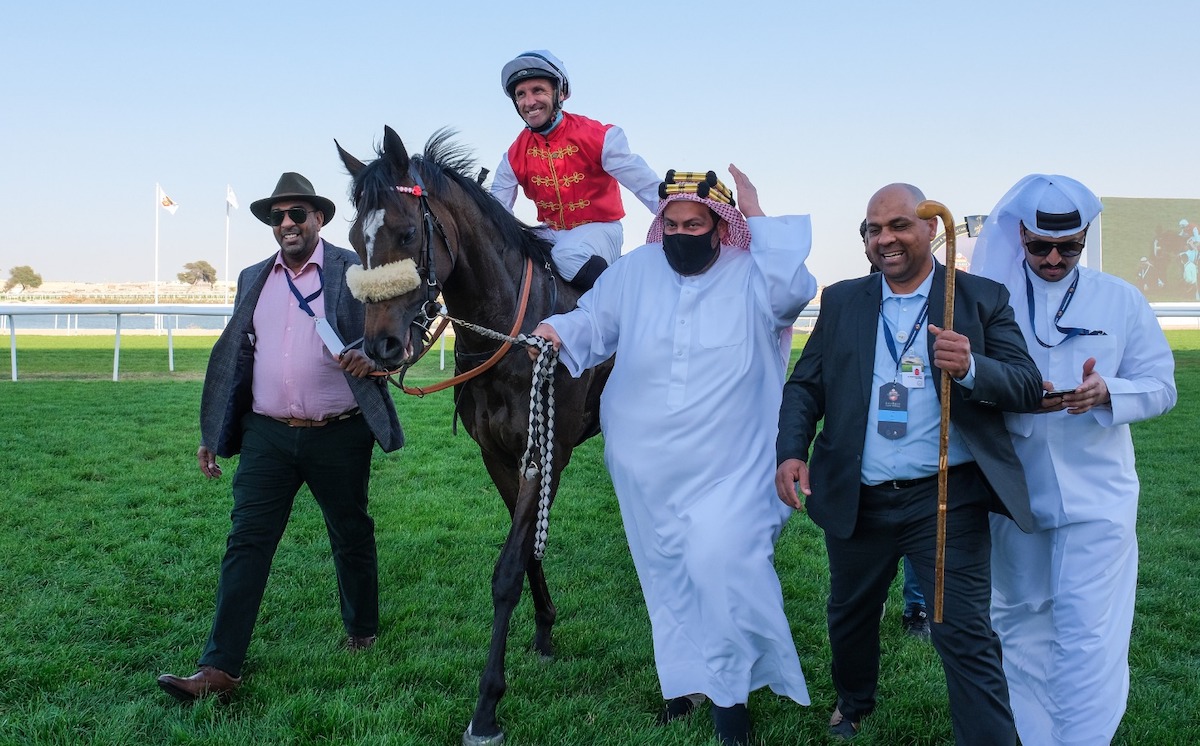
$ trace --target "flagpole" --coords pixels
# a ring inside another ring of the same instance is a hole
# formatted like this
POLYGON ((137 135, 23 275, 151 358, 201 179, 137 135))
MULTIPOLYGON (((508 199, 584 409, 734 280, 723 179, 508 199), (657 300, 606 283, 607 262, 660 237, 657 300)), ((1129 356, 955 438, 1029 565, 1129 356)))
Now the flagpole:
POLYGON ((226 207, 225 236, 225 287, 224 300, 225 304, 229 304, 229 240, 230 218, 230 208, 229 195, 231 192, 231 186, 227 184, 226 207))
POLYGON ((159 289, 158 285, 159 267, 159 211, 161 206, 162 192, 160 184, 156 183, 155 212, 155 240, 154 263, 154 303, 159 304, 159 289))

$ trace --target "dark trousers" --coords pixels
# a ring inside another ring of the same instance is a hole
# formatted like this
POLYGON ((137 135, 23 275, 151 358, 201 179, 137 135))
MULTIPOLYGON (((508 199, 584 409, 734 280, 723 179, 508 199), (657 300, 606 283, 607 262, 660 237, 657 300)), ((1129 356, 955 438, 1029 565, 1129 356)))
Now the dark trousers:
MULTIPOLYGON (((880 662, 880 611, 902 555, 910 559, 928 603, 934 599, 937 481, 933 479, 902 489, 887 486, 861 487, 859 515, 854 534, 846 540, 825 536, 832 579, 827 616, 832 653, 832 676, 842 714, 856 722, 874 709, 880 662)), ((975 464, 956 467, 949 474, 943 623, 931 624, 933 645, 942 659, 957 744, 1014 746, 1016 736, 1001 659, 1001 647, 990 623, 991 576, 990 567, 989 491, 975 464)))
POLYGON ((239 464, 233 480, 232 525, 221 567, 213 626, 200 662, 239 677, 265 589, 273 557, 288 522, 294 499, 302 484, 307 484, 324 515, 335 567, 343 622, 348 634, 358 636, 376 635, 378 627, 378 570, 373 521, 367 511, 369 470, 374 439, 362 415, 315 428, 295 428, 252 412, 243 418, 243 443, 239 464))

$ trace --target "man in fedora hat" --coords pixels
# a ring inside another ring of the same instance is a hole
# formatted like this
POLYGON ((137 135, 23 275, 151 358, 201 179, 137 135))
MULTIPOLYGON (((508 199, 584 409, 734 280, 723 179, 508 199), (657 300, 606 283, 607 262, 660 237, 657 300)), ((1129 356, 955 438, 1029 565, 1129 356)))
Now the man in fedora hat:
POLYGON ((364 308, 345 287, 346 270, 359 262, 354 252, 323 242, 318 232, 336 212, 334 202, 316 194, 310 182, 299 173, 283 173, 271 196, 252 203, 251 213, 271 227, 281 250, 240 273, 231 319, 212 350, 203 389, 200 415, 201 442, 196 455, 201 473, 211 479, 222 475, 216 458, 242 454, 233 481, 232 524, 218 582, 215 616, 197 673, 187 678, 166 674, 157 679, 162 690, 184 702, 208 696, 225 697, 241 684, 241 671, 275 552, 300 485, 306 483, 324 515, 333 555, 348 650, 357 652, 373 645, 378 628, 378 573, 373 521, 367 511, 369 467, 375 441, 387 452, 401 448, 404 437, 383 378, 368 378, 375 365, 359 350, 344 348, 343 342, 363 335, 364 308))

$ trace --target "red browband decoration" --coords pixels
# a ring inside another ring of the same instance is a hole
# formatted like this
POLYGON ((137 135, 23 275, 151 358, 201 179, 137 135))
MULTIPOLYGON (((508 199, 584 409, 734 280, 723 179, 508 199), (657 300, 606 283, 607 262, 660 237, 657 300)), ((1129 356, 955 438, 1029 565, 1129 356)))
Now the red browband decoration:
POLYGON ((413 194, 415 196, 419 197, 423 194, 421 186, 417 185, 412 187, 394 186, 394 190, 398 192, 413 194))

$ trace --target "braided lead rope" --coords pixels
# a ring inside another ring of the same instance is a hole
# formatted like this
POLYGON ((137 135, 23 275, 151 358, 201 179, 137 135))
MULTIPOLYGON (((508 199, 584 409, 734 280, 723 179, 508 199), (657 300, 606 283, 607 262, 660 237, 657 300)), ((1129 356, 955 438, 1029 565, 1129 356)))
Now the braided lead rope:
POLYGON ((529 431, 526 450, 520 462, 525 480, 531 480, 540 473, 540 492, 535 533, 534 558, 541 562, 544 558, 548 532, 548 522, 551 499, 551 492, 555 410, 554 373, 558 360, 558 353, 548 341, 540 337, 524 334, 513 337, 448 315, 444 306, 438 314, 458 325, 492 339, 537 348, 538 355, 534 363, 530 390, 529 431))
POLYGON ((535 461, 540 461, 540 491, 535 535, 534 558, 540 562, 544 558, 548 532, 548 518, 551 500, 552 464, 552 449, 554 434, 555 401, 553 387, 557 353, 547 340, 530 335, 521 335, 520 342, 538 348, 538 356, 534 363, 530 395, 529 438, 526 451, 522 458, 525 480, 531 480, 539 473, 539 469, 535 461), (546 393, 543 399, 543 387, 546 393))

